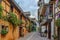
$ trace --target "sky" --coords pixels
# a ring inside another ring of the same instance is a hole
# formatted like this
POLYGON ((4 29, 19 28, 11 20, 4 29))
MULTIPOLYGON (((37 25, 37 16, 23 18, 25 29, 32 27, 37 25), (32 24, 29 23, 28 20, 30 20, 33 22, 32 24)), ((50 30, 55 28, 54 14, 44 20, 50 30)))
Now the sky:
POLYGON ((24 11, 30 11, 32 16, 34 16, 37 20, 38 12, 38 0, 15 0, 22 9, 24 11))
MULTIPOLYGON (((23 11, 27 11, 31 12, 31 17, 35 18, 33 17, 35 17, 37 21, 38 19, 38 0, 15 0, 22 9, 23 11)), ((50 1, 48 0, 43 0, 46 2, 44 3, 48 3, 50 1)), ((39 26, 37 22, 37 28, 39 26)))
POLYGON ((45 3, 49 3, 50 0, 44 0, 45 3))
MULTIPOLYGON (((29 11, 31 14, 31 16, 36 18, 37 20, 38 18, 38 0, 15 0, 22 9, 22 10, 26 12, 27 11, 29 11)), ((44 0, 46 4, 47 2, 48 4, 49 0, 44 0)))

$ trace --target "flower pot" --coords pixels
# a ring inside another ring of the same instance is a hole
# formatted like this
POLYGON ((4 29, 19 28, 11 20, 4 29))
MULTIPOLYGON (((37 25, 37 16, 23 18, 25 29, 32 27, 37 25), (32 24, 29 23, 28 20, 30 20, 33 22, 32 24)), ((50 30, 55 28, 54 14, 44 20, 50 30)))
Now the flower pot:
POLYGON ((4 36, 9 32, 4 29, 2 29, 1 34, 3 36, 4 36))

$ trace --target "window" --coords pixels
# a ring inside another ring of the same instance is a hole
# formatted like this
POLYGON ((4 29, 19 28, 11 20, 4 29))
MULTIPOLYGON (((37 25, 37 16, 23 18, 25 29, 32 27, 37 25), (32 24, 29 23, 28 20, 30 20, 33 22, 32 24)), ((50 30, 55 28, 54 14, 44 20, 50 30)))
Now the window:
POLYGON ((6 16, 6 12, 7 11, 3 10, 3 15, 6 16))
POLYGON ((10 8, 13 13, 13 5, 11 5, 10 8))
POLYGON ((7 34, 9 29, 8 30, 8 26, 2 25, 1 26, 1 34, 3 35, 7 34), (4 32, 5 32, 5 33, 4 34, 4 32))
POLYGON ((21 14, 20 19, 22 19, 22 15, 21 14))
POLYGON ((6 11, 9 12, 10 10, 10 5, 9 7, 6 3, 6 11))
POLYGON ((6 7, 6 5, 4 1, 2 1, 2 4, 4 10, 6 7))
POLYGON ((40 1, 42 0, 38 0, 40 1))
POLYGON ((1 34, 2 27, 0 24, 0 32, 1 34))

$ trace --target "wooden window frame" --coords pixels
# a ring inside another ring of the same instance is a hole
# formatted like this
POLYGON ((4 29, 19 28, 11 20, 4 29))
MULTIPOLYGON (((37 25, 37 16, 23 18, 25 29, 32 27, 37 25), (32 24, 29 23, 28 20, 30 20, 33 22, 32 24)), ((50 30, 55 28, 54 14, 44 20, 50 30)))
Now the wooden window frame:
POLYGON ((14 8, 12 4, 10 6, 10 11, 13 12, 13 8, 14 8))

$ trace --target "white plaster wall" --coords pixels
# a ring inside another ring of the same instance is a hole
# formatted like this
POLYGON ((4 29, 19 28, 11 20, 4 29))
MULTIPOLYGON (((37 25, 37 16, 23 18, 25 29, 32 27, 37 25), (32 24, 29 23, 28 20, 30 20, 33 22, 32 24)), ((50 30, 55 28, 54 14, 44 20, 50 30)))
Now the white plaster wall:
POLYGON ((51 25, 51 40, 54 40, 52 36, 53 34, 54 36, 54 20, 52 20, 51 25))

